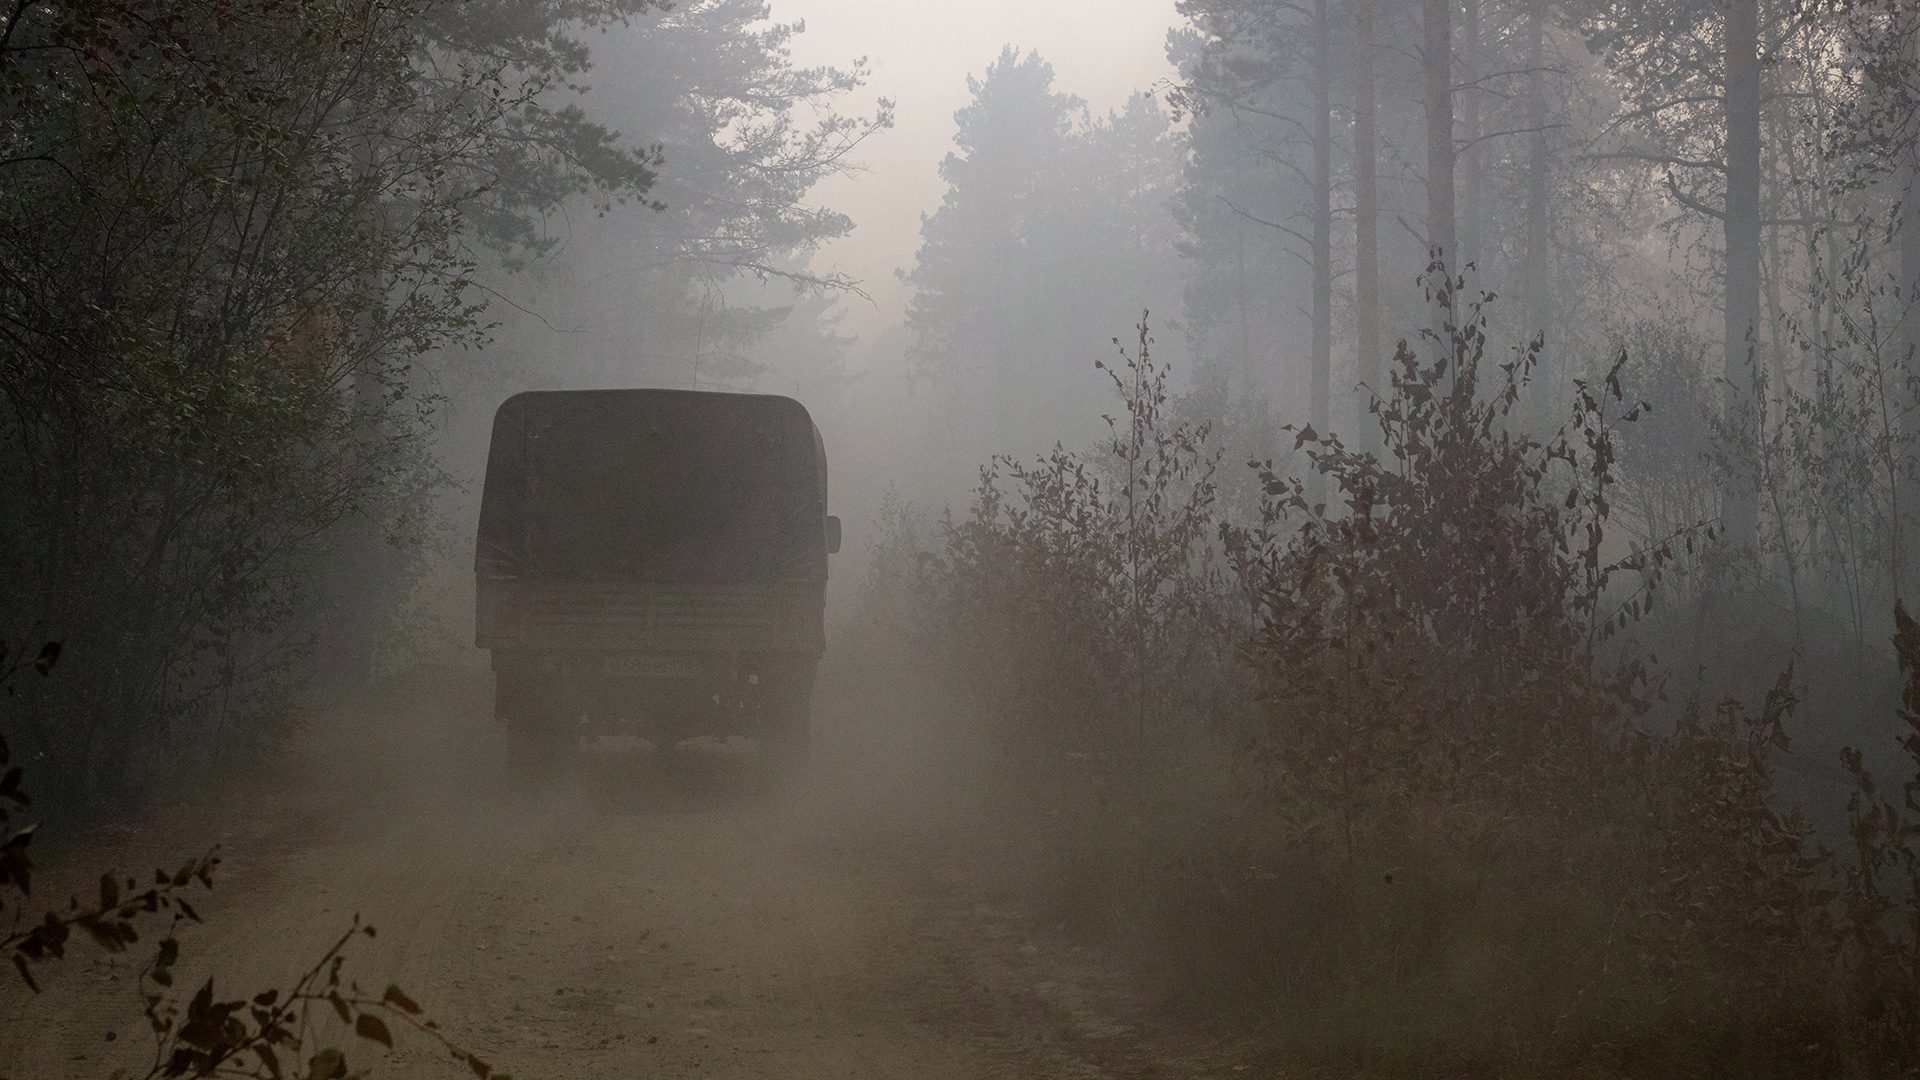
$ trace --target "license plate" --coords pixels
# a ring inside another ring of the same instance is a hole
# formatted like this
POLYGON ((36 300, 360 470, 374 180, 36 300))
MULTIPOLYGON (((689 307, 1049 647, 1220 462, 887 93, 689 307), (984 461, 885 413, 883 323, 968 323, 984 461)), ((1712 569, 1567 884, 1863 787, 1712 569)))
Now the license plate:
POLYGON ((691 659, 683 657, 648 655, 615 655, 604 658, 603 673, 609 676, 622 677, 691 677, 700 674, 698 664, 691 659))

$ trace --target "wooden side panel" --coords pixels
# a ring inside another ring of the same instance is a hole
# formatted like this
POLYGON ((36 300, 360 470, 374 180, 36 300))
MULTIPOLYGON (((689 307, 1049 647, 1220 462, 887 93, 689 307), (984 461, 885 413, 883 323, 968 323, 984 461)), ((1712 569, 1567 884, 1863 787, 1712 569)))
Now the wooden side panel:
POLYGON ((540 582, 479 578, 477 646, 490 649, 536 651, 755 652, 820 653, 824 648, 824 583, 800 581, 762 585, 627 581, 611 583, 540 582))

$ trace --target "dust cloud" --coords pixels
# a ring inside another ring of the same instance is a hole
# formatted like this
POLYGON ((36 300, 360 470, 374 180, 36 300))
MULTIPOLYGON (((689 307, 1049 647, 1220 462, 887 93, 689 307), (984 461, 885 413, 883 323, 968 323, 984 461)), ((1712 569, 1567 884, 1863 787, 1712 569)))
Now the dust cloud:
MULTIPOLYGON (((182 931, 181 985, 213 976, 218 991, 277 985, 322 954, 356 914, 380 932, 352 946, 348 974, 401 985, 474 1052, 522 1075, 985 1076, 1026 1060, 1039 1076, 1080 1057, 1075 1032, 1132 1038, 1145 998, 1107 984, 1117 975, 1043 923, 1027 894, 1039 838, 1008 820, 980 741, 890 693, 878 699, 872 672, 830 661, 820 680, 815 767, 804 790, 771 792, 750 746, 702 739, 673 750, 592 742, 566 767, 531 780, 510 767, 483 670, 426 666, 309 728, 284 761, 211 797, 168 807, 66 845, 39 887, 53 893, 90 884, 63 874, 75 860, 125 866, 184 837, 221 846, 218 886, 196 905, 207 924, 182 931)), ((142 961, 136 952, 43 977, 47 988, 0 1020, 0 1040, 13 1077, 100 1075, 147 1060, 132 986, 142 961)), ((434 1052, 404 1046, 379 1067, 407 1073, 440 1067, 434 1052)))
POLYGON ((1920 1071, 1920 628, 1904 603, 1920 570, 1920 22, 1908 0, 1781 4, 1742 0, 979 0, 612 0, 546 5, 411 0, 23 0, 0 14, 0 908, 18 981, 0 1009, 0 1076, 1160 1077, 1183 1076, 1895 1077, 1920 1071))

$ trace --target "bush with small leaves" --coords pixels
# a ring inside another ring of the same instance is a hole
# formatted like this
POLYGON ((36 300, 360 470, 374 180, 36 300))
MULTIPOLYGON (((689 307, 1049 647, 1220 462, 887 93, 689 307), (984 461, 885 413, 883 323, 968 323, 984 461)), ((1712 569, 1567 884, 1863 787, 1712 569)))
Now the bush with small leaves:
POLYGON ((1894 646, 1908 677, 1904 745, 1915 767, 1901 806, 1880 795, 1856 752, 1850 861, 1823 849, 1799 809, 1783 805, 1774 780, 1798 697, 1790 667, 1755 711, 1728 697, 1711 710, 1689 703, 1669 728, 1650 719, 1665 676, 1623 633, 1677 590, 1662 587, 1679 560, 1719 543, 1709 523, 1617 526, 1623 429, 1650 409, 1623 391, 1624 354, 1593 381, 1576 381, 1564 427, 1539 439, 1512 420, 1541 351, 1539 339, 1496 367, 1488 358, 1486 305, 1436 263, 1425 280, 1435 325, 1398 349, 1390 389, 1371 406, 1380 450, 1356 451, 1332 432, 1295 432, 1314 475, 1303 479, 1254 461, 1266 497, 1257 521, 1224 519, 1206 429, 1178 424, 1147 338, 1112 371, 1128 415, 1093 452, 1058 449, 1036 464, 994 460, 965 519, 947 522, 945 550, 932 553, 908 527, 885 552, 889 604, 915 594, 921 610, 892 616, 941 648, 1041 804, 1059 894, 1077 926, 1117 938, 1212 1008, 1254 1001, 1266 1030, 1305 1063, 1335 1071, 1430 1075, 1439 1061, 1469 1073, 1613 1075, 1906 1075, 1920 1052, 1920 628, 1899 608, 1894 646))

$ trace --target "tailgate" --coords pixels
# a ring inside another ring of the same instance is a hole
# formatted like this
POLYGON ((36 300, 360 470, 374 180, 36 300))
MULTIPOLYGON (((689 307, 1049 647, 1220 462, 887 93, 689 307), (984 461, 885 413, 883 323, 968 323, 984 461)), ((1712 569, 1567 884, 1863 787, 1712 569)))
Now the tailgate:
POLYGON ((817 652, 824 650, 823 620, 824 583, 800 581, 759 585, 658 582, 578 583, 478 579, 478 646, 506 650, 817 652))

